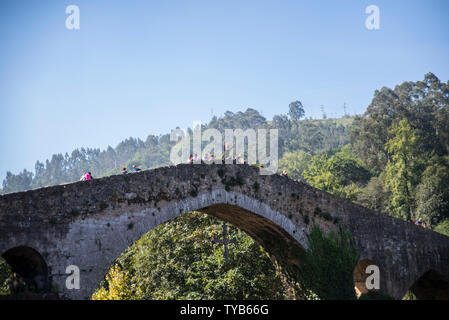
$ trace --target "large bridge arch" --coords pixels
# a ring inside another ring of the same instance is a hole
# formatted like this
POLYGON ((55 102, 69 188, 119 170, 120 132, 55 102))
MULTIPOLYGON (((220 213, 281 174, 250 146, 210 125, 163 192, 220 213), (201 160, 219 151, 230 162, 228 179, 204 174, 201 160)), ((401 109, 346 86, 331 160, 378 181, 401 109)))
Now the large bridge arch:
POLYGON ((306 235, 311 226, 316 224, 326 231, 337 230, 341 225, 353 234, 362 259, 369 259, 378 263, 381 271, 381 289, 396 298, 401 298, 417 278, 422 275, 421 270, 434 270, 449 279, 449 238, 354 204, 285 177, 260 175, 258 168, 245 165, 192 165, 168 167, 125 175, 120 175, 0 196, 0 253, 17 246, 29 246, 41 253, 48 265, 49 278, 62 297, 80 299, 89 298, 113 261, 130 245, 151 229, 181 214, 197 210, 230 222, 250 235, 263 246, 286 268, 294 268, 299 262, 299 252, 307 246, 306 235), (67 276, 66 269, 69 265, 79 266, 81 273, 80 289, 68 290, 65 285, 67 276))
POLYGON ((121 211, 117 212, 109 211, 108 214, 115 215, 105 220, 97 217, 84 220, 83 222, 72 226, 71 232, 67 235, 68 239, 77 239, 83 234, 92 236, 83 240, 83 245, 92 251, 85 255, 83 247, 69 257, 63 265, 82 265, 85 277, 81 279, 81 289, 76 298, 90 298, 92 294, 106 274, 113 262, 131 245, 149 231, 160 225, 188 212, 199 211, 211 215, 228 222, 249 234, 254 240, 264 247, 286 272, 293 272, 299 264, 300 256, 303 249, 307 244, 304 237, 306 231, 299 228, 281 214, 258 202, 243 195, 223 190, 216 190, 202 192, 196 197, 168 203, 159 207, 153 207, 145 208, 141 211, 121 211))

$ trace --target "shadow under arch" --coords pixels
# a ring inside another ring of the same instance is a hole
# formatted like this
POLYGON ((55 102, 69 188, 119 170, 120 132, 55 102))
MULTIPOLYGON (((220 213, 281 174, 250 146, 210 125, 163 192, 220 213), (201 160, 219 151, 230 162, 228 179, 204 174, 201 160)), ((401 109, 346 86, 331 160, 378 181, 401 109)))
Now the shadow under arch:
MULTIPOLYGON (((200 209, 199 212, 206 213, 219 219, 230 223, 246 233, 258 243, 269 255, 274 265, 284 278, 287 291, 291 289, 295 288, 295 283, 302 257, 305 253, 305 249, 300 243, 281 227, 269 219, 237 206, 228 204, 218 204, 212 206, 200 209)), ((294 229, 293 233, 297 232, 294 229)))
POLYGON ((355 268, 353 273, 355 290, 357 297, 359 297, 363 294, 369 293, 369 289, 366 288, 366 280, 370 274, 366 273, 366 268, 370 265, 376 265, 373 260, 367 259, 363 259, 358 262, 358 263, 355 268))
POLYGON ((416 280, 410 288, 410 291, 415 295, 418 300, 449 300, 449 281, 436 271, 432 269, 430 269, 421 276, 420 278, 416 280))
POLYGON ((30 247, 24 246, 18 246, 8 250, 2 254, 2 258, 8 263, 11 268, 12 276, 12 293, 17 293, 22 291, 41 292, 45 292, 49 291, 50 285, 47 263, 45 261, 38 251, 30 247))

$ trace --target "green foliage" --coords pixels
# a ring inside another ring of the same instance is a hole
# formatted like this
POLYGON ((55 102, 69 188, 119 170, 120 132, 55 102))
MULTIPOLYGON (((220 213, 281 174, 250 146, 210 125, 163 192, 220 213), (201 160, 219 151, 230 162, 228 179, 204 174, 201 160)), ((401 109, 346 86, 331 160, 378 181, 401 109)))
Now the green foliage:
POLYGON ((28 171, 25 169, 20 173, 16 175, 15 175, 8 171, 5 179, 3 182, 3 188, 2 192, 5 193, 15 192, 30 189, 33 178, 33 173, 28 171))
POLYGON ((442 83, 433 73, 427 73, 423 81, 405 82, 391 89, 385 87, 375 92, 374 98, 364 115, 355 119, 351 131, 351 145, 357 156, 370 167, 372 172, 376 175, 360 193, 357 198, 360 203, 374 209, 389 213, 394 216, 409 221, 422 217, 429 226, 434 226, 447 217, 449 198, 447 180, 447 157, 449 153, 449 83, 442 83))
POLYGON ((369 179, 370 175, 369 171, 356 159, 351 156, 349 148, 345 147, 329 159, 326 155, 316 156, 312 157, 312 161, 303 173, 304 178, 310 185, 319 189, 353 201, 356 200, 360 190, 357 184, 365 183, 369 179))
POLYGON ((320 157, 314 156, 312 159, 312 163, 308 166, 307 170, 303 173, 305 180, 312 186, 319 189, 330 193, 334 193, 338 191, 341 187, 340 183, 337 177, 333 174, 332 169, 333 169, 332 164, 333 165, 326 155, 321 155, 320 157))
POLYGON ((393 124, 403 120, 407 121, 420 139, 417 149, 424 153, 434 153, 440 156, 449 154, 449 83, 442 82, 432 73, 425 74, 424 81, 411 82, 406 81, 392 89, 384 87, 380 90, 376 90, 374 96, 363 117, 357 117, 351 130, 351 143, 358 157, 380 174, 387 164, 389 158, 388 153, 384 146, 390 138, 389 131, 393 124))
POLYGON ((416 187, 416 212, 415 219, 421 217, 430 225, 434 225, 445 219, 449 219, 449 157, 435 157, 430 160, 430 164, 423 173, 420 184, 416 187))
POLYGON ((354 244, 351 234, 341 230, 337 233, 332 232, 326 236, 322 230, 317 226, 313 226, 307 238, 309 246, 305 253, 300 266, 300 271, 298 275, 298 283, 300 290, 299 295, 306 299, 317 298, 322 299, 337 300, 356 299, 354 287, 353 271, 359 260, 359 256, 354 244))
POLYGON ((96 290, 92 297, 92 300, 135 300, 141 298, 141 292, 140 287, 134 288, 130 282, 128 272, 121 272, 119 265, 114 265, 109 271, 106 277, 107 288, 101 287, 96 290))
POLYGON ((0 257, 0 295, 7 295, 11 293, 10 290, 10 286, 12 278, 12 274, 10 266, 9 266, 5 260, 0 257))
POLYGON ((289 104, 289 116, 293 121, 297 121, 304 117, 305 113, 303 106, 301 102, 297 100, 289 104))
POLYGON ((279 129, 279 143, 280 149, 279 154, 282 156, 284 152, 293 152, 299 150, 303 150, 309 153, 316 155, 323 153, 332 153, 344 146, 349 142, 349 130, 352 120, 351 118, 345 119, 307 120, 303 120, 295 122, 290 120, 286 117, 280 116, 274 116, 270 127, 279 129))
POLYGON ((385 184, 386 190, 391 192, 389 209, 391 214, 396 217, 409 221, 411 220, 413 207, 413 195, 415 188, 418 183, 423 164, 419 153, 417 149, 417 135, 406 120, 401 120, 398 124, 394 123, 391 128, 390 133, 392 137, 384 146, 390 156, 391 160, 388 161, 385 170, 385 184))
POLYGON ((441 222, 436 226, 434 230, 437 232, 438 232, 447 236, 449 236, 449 219, 447 219, 441 222))
POLYGON ((405 295, 402 300, 418 300, 415 294, 410 290, 405 294, 405 295))
MULTIPOLYGON (((224 264, 224 250, 223 245, 212 243, 212 238, 222 238, 222 221, 196 211, 179 217, 152 230, 145 235, 118 258, 117 263, 128 276, 120 279, 117 275, 106 281, 114 283, 114 279, 118 278, 121 286, 125 281, 131 292, 125 296, 131 299, 286 299, 285 290, 266 252, 245 233, 231 226, 228 229, 230 238, 236 238, 238 245, 229 244, 229 264, 224 264)), ((103 295, 107 294, 108 290, 99 291, 103 295)))
POLYGON ((358 159, 353 155, 349 144, 345 146, 331 158, 332 164, 332 169, 335 175, 338 179, 342 185, 350 185, 351 183, 358 184, 365 184, 370 180, 371 174, 369 170, 365 166, 362 161, 358 159))
POLYGON ((384 186, 383 175, 377 177, 372 177, 371 179, 365 187, 361 189, 357 196, 357 202, 368 208, 378 211, 386 213, 386 203, 389 196, 387 192, 384 190, 384 186))
POLYGON ((303 175, 304 170, 306 170, 312 158, 311 154, 303 150, 299 150, 294 152, 286 152, 280 160, 279 158, 278 169, 279 173, 286 169, 288 175, 291 179, 300 180, 304 180, 303 175))

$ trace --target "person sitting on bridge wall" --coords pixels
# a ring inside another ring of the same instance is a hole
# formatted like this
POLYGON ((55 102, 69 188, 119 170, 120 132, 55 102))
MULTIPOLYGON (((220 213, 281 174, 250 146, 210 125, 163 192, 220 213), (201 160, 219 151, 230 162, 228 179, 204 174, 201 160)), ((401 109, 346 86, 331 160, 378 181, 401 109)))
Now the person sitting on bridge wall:
POLYGON ((142 169, 139 168, 135 165, 133 165, 133 167, 131 171, 132 172, 134 173, 137 172, 141 171, 142 169))
POLYGON ((91 172, 87 172, 85 173, 81 176, 80 181, 92 180, 93 178, 91 172))
POLYGON ((414 224, 420 226, 424 228, 428 228, 427 227, 426 223, 421 219, 423 218, 418 218, 415 222, 414 224))
POLYGON ((194 163, 199 163, 201 159, 199 158, 197 154, 194 154, 194 155, 193 159, 194 163))

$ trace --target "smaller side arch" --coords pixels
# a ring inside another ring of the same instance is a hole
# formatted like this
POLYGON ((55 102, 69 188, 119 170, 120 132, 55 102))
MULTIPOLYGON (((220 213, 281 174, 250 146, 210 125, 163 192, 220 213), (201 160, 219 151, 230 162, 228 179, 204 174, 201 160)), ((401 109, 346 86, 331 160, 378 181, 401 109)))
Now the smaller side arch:
POLYGON ((2 254, 2 258, 10 265, 12 274, 12 291, 15 293, 25 290, 35 292, 47 292, 50 287, 50 283, 48 275, 48 268, 46 263, 40 253, 31 247, 23 246, 18 246, 8 250, 2 254))
POLYGON ((449 280, 445 278, 438 272, 432 269, 430 269, 414 282, 414 284, 410 287, 410 291, 415 295, 417 299, 422 300, 449 300, 449 280))

